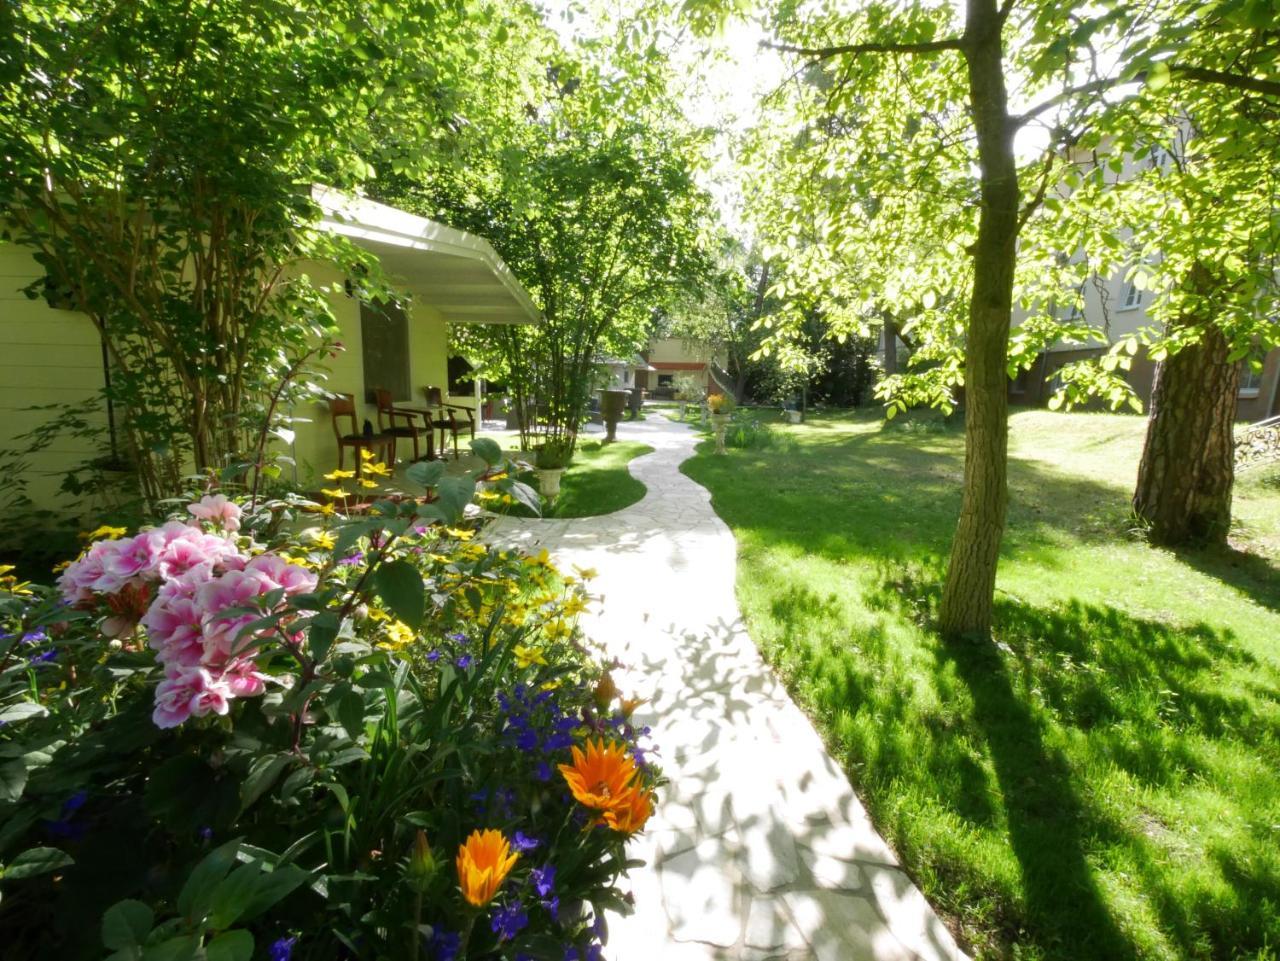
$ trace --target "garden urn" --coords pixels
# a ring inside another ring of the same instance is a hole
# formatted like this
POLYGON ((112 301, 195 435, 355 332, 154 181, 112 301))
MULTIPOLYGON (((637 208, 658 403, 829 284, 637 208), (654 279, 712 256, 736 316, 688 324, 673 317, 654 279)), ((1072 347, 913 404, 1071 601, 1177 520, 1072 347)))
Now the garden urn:
POLYGON ((540 493, 548 500, 553 500, 559 495, 561 480, 566 468, 561 467, 557 468, 537 468, 536 472, 538 479, 540 493))
POLYGON ((731 416, 727 413, 716 413, 711 415, 711 419, 716 446, 715 447, 715 453, 719 454, 723 454, 727 453, 725 445, 725 432, 731 416))

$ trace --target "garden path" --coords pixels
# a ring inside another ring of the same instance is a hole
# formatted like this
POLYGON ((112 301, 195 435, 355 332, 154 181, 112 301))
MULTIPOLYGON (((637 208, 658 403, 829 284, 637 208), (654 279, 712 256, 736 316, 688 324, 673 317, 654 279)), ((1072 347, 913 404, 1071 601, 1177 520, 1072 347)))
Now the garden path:
POLYGON ((710 493, 677 470, 701 438, 689 428, 651 410, 646 420, 619 424, 619 436, 654 446, 654 452, 631 461, 630 470, 648 489, 643 501, 614 514, 574 520, 500 518, 485 536, 494 543, 548 550, 562 569, 595 568, 594 593, 604 597, 583 620, 584 630, 625 666, 613 674, 623 693, 648 698, 635 719, 650 726, 669 785, 660 791, 657 812, 628 851, 648 864, 632 872, 636 914, 611 918, 608 956, 614 961, 700 961, 704 959, 860 961, 961 961, 965 957, 873 826, 846 778, 809 722, 759 655, 740 618, 735 593, 736 546, 732 534, 712 509, 710 493))

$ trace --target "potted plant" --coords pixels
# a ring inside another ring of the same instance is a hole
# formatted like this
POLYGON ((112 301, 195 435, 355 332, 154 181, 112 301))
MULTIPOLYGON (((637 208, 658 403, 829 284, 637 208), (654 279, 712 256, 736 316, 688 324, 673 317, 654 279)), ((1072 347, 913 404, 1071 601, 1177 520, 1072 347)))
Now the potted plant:
POLYGON ((721 393, 714 393, 707 397, 706 404, 709 411, 716 442, 715 453, 722 454, 726 453, 724 440, 726 428, 735 405, 734 400, 731 396, 721 393))
POLYGON ((553 500, 559 495, 561 478, 569 464, 570 456, 569 445, 565 440, 547 439, 535 452, 535 471, 537 475, 540 493, 549 500, 553 500))

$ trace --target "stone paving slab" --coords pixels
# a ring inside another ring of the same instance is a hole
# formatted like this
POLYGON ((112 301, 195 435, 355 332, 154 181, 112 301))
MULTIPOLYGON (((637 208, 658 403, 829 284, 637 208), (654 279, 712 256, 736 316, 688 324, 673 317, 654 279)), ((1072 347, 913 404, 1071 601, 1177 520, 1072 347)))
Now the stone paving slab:
POLYGON ((651 444, 656 452, 631 461, 630 471, 648 487, 644 500, 615 514, 569 521, 501 518, 485 533, 492 543, 549 551, 563 569, 575 564, 599 572, 591 587, 602 599, 583 620, 584 631, 625 666, 613 676, 624 693, 646 698, 635 719, 650 726, 669 782, 645 833, 632 841, 628 853, 647 862, 630 876, 637 912, 610 920, 610 961, 968 961, 873 826, 849 783, 812 726, 759 655, 741 620, 735 596, 736 545, 730 531, 712 510, 710 493, 678 471, 699 438, 690 429, 651 412, 649 420, 619 424, 619 438, 651 444))

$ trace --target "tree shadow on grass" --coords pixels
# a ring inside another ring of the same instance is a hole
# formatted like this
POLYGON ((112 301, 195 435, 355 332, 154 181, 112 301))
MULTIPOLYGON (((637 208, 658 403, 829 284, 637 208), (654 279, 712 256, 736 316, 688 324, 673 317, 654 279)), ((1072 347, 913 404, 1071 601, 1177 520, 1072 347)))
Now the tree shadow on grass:
POLYGON ((1185 549, 1175 552, 1178 560, 1200 572, 1218 580, 1271 611, 1280 612, 1280 564, 1261 555, 1228 547, 1222 548, 1185 549))
MULTIPOLYGON (((1174 626, 1133 617, 1106 606, 1070 602, 1042 609, 1004 599, 997 602, 996 643, 933 644, 938 677, 953 671, 967 697, 967 713, 940 735, 980 737, 996 783, 989 788, 1004 817, 1010 847, 1023 874, 1018 917, 1003 920, 1007 938, 1033 941, 1051 957, 1129 958, 1144 954, 1128 935, 1143 918, 1141 909, 1131 909, 1124 930, 1112 912, 1128 897, 1140 899, 1160 922, 1147 939, 1173 945, 1181 957, 1227 957, 1275 943, 1278 912, 1250 907, 1280 904, 1280 869, 1243 833, 1228 843, 1245 846, 1224 862, 1204 810, 1241 825, 1266 819, 1269 789, 1240 790, 1239 768, 1266 766, 1280 742, 1280 715, 1263 692, 1280 684, 1280 672, 1259 662, 1228 632, 1204 625, 1174 626), (1106 797, 1093 772, 1114 765, 1144 789, 1128 798, 1106 797), (1165 823, 1143 806, 1151 798, 1192 805, 1188 823, 1165 823), (1108 865, 1107 889, 1128 888, 1128 895, 1102 894, 1098 865, 1108 865), (1199 862, 1193 871, 1179 870, 1173 851, 1199 862), (1227 888, 1227 896, 1207 896, 1215 886, 1227 888)), ((898 569, 867 594, 868 605, 909 619, 934 609, 938 592, 936 572, 898 569)), ((958 814, 967 805, 951 802, 958 814)))

